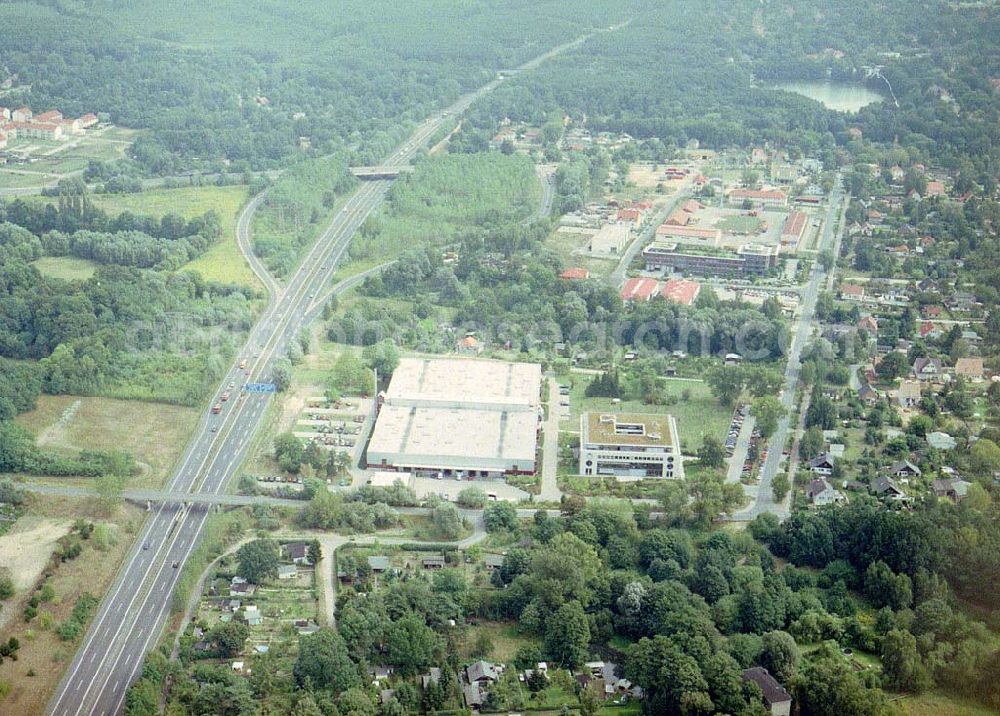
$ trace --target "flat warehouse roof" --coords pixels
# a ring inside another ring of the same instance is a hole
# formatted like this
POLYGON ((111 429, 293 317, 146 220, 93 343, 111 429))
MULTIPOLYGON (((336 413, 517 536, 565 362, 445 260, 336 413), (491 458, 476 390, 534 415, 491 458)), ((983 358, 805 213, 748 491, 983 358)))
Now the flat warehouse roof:
POLYGON ((541 380, 541 365, 535 364, 471 359, 403 358, 394 372, 385 396, 387 403, 393 405, 457 407, 466 404, 473 409, 491 404, 500 408, 519 406, 526 408, 538 406, 541 380))
POLYGON ((532 411, 509 411, 397 406, 386 404, 381 409, 367 451, 375 460, 397 455, 392 461, 404 465, 435 465, 435 458, 459 458, 467 460, 485 460, 502 461, 527 466, 534 463, 536 442, 537 414, 532 411))

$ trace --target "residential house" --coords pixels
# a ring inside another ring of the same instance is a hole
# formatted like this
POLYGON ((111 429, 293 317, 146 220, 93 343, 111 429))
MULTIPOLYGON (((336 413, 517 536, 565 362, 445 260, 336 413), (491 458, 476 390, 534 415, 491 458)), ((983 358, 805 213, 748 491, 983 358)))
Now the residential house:
POLYGON ((840 297, 844 300, 856 301, 860 302, 864 299, 865 291, 864 287, 857 284, 846 283, 841 285, 840 290, 840 297))
POLYGON ((250 583, 245 579, 236 575, 232 580, 229 589, 230 596, 252 596, 256 590, 256 585, 250 583))
POLYGON ((930 321, 922 321, 918 328, 918 334, 921 339, 935 340, 939 338, 943 335, 941 329, 932 322, 930 321))
POLYGON ((881 498, 892 500, 901 500, 906 498, 905 493, 892 478, 883 475, 878 477, 872 484, 871 489, 872 493, 881 498))
POLYGON ((922 473, 919 467, 908 460, 901 460, 892 464, 888 470, 889 474, 897 478, 904 478, 919 477, 922 473))
POLYGON ((919 380, 924 381, 940 380, 943 374, 943 369, 942 362, 939 358, 925 357, 916 358, 912 367, 913 377, 919 380))
POLYGON ((367 559, 367 563, 370 569, 373 574, 378 574, 386 572, 390 566, 390 561, 388 557, 379 555, 380 556, 369 556, 367 559))
POLYGON ((294 627, 299 635, 310 635, 320 630, 319 625, 314 621, 306 619, 298 619, 294 621, 294 627))
POLYGON ((372 679, 373 685, 376 685, 383 681, 387 681, 391 676, 393 670, 391 667, 383 665, 374 666, 369 668, 369 674, 372 679))
POLYGON ((935 479, 932 484, 932 489, 937 497, 946 497, 956 502, 961 501, 968 493, 971 483, 960 478, 952 478, 950 479, 935 479))
POLYGON ((832 475, 834 470, 835 458, 826 451, 810 460, 808 464, 809 470, 818 475, 828 476, 832 475))
POLYGON ((931 319, 939 318, 943 312, 943 308, 938 305, 931 304, 929 305, 925 305, 921 310, 922 315, 926 318, 931 319))
POLYGON ((857 324, 858 328, 867 332, 871 335, 876 335, 878 332, 878 320, 873 316, 869 315, 860 319, 857 324))
POLYGON ((464 354, 477 355, 481 353, 483 348, 479 340, 473 335, 469 334, 457 342, 456 347, 457 352, 464 354))
POLYGON ((983 379, 984 375, 984 366, 983 359, 979 357, 958 358, 955 363, 954 370, 955 375, 974 381, 979 381, 983 379))
POLYGON ((422 566, 424 569, 431 570, 443 569, 445 566, 445 559, 443 555, 432 555, 422 559, 422 566))
POLYGON ((921 384, 917 381, 903 381, 900 385, 897 391, 897 403, 902 408, 914 408, 920 403, 921 397, 921 384))
POLYGON ((481 660, 465 667, 463 671, 463 694, 465 699, 466 707, 477 709, 483 705, 487 688, 499 680, 503 671, 502 666, 481 660))
POLYGON ((259 626, 263 623, 263 617, 256 605, 246 605, 238 618, 250 627, 259 626))
POLYGON ((742 671, 742 680, 756 683, 760 688, 764 698, 764 702, 771 716, 790 716, 791 710, 792 698, 788 691, 764 668, 758 666, 742 671))
POLYGON ((283 550, 287 559, 296 564, 301 564, 306 565, 311 564, 308 555, 308 544, 304 542, 296 542, 283 545, 283 550))
POLYGON ((590 273, 588 269, 577 267, 566 268, 560 275, 560 278, 566 280, 586 280, 590 278, 590 273))
POLYGON ((977 300, 973 294, 963 291, 956 291, 945 302, 947 306, 950 310, 964 312, 972 311, 978 304, 977 300))
POLYGON ((637 277, 626 280, 621 290, 621 297, 623 302, 636 301, 648 301, 656 294, 661 287, 660 281, 650 278, 637 277))
POLYGON ((858 390, 858 397, 865 405, 870 406, 875 405, 880 399, 880 393, 867 382, 863 382, 858 390))
POLYGON ((499 569, 503 566, 504 559, 503 555, 491 554, 484 555, 483 560, 485 567, 488 571, 492 571, 499 569))
POLYGON ((946 193, 946 189, 943 183, 939 181, 928 181, 925 192, 925 196, 929 197, 940 196, 944 196, 946 193))
POLYGON ((420 675, 421 688, 426 690, 431 684, 437 684, 441 681, 442 672, 440 668, 436 667, 431 667, 428 672, 420 675))
POLYGON ((840 491, 833 488, 827 480, 820 478, 812 481, 805 487, 805 493, 810 503, 815 506, 823 506, 840 502, 846 499, 844 495, 840 491))

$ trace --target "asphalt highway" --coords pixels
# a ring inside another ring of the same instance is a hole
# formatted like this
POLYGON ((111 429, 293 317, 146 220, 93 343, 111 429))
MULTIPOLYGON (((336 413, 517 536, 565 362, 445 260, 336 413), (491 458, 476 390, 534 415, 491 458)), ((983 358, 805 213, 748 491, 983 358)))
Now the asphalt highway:
MULTIPOLYGON (((285 354, 288 345, 320 310, 316 297, 324 293, 355 232, 385 197, 391 182, 382 180, 362 183, 312 247, 283 288, 263 277, 260 262, 250 264, 272 290, 271 300, 234 363, 207 404, 205 413, 164 491, 221 494, 246 455, 253 436, 272 396, 266 393, 244 393, 241 388, 246 382, 270 382, 275 361, 285 354), (221 414, 211 414, 211 405, 222 404, 221 414), (229 400, 221 400, 228 390, 229 400)), ((90 626, 79 649, 50 702, 47 713, 59 716, 121 713, 128 687, 140 673, 145 654, 155 645, 168 616, 175 588, 185 562, 197 546, 211 508, 204 504, 178 505, 164 502, 151 513, 90 626)), ((503 80, 498 79, 465 96, 419 125, 408 140, 382 163, 388 167, 405 166, 441 127, 453 121, 480 97, 496 88, 503 80)), ((240 218, 237 234, 241 247, 248 248, 252 212, 263 200, 258 196, 240 218)), ((520 67, 525 70, 582 42, 581 38, 552 50, 520 67)))

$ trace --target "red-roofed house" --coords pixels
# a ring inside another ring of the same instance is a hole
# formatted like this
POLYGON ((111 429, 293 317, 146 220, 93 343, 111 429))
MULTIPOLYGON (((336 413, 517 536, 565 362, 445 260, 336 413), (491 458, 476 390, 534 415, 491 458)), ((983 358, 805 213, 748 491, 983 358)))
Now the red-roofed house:
POLYGON ((98 122, 98 118, 95 114, 91 113, 87 113, 80 117, 79 121, 81 128, 86 129, 96 125, 98 122))
POLYGON ((863 286, 855 284, 846 283, 841 285, 840 290, 840 297, 845 300, 859 301, 863 300, 865 294, 865 290, 863 286))
POLYGON ((63 115, 58 110, 49 110, 33 117, 33 122, 48 123, 55 123, 63 119, 63 115))
POLYGON ((698 282, 681 279, 670 279, 665 282, 661 291, 661 295, 668 300, 672 302, 687 306, 691 306, 696 299, 700 291, 701 286, 698 282))
POLYGON ((927 318, 937 318, 941 315, 943 310, 941 306, 935 305, 927 305, 922 308, 921 313, 927 318))
POLYGON ((573 280, 585 280, 590 278, 589 270, 579 267, 572 267, 564 270, 560 275, 560 279, 573 280))
POLYGON ((946 190, 944 184, 939 181, 928 181, 925 193, 925 196, 929 197, 938 196, 942 196, 946 194, 946 190))
POLYGON ((638 227, 641 222, 643 217, 643 213, 640 209, 634 208, 622 208, 617 211, 616 219, 620 222, 626 222, 638 227))
POLYGON ((941 336, 941 331, 932 321, 924 321, 918 326, 918 331, 920 338, 929 339, 927 338, 933 339, 941 336))
POLYGON ((650 278, 630 278, 624 284, 621 291, 621 296, 623 301, 649 301, 657 291, 660 284, 657 280, 650 278))
POLYGON ((8 139, 8 135, 4 131, 0 130, 0 149, 5 149, 7 145, 8 139))
POLYGON ((800 211, 791 211, 783 224, 781 238, 782 243, 792 243, 797 244, 802 238, 808 222, 808 215, 800 211))
POLYGON ((857 322, 857 327, 866 331, 870 334, 877 334, 878 330, 878 324, 877 319, 873 316, 869 315, 864 317, 857 322))
POLYGON ((667 225, 678 226, 686 226, 690 221, 690 215, 684 211, 678 210, 670 214, 670 215, 664 223, 667 225))
POLYGON ((11 120, 15 122, 29 122, 32 118, 32 112, 30 108, 26 107, 22 107, 15 110, 11 113, 11 120))
POLYGON ((740 204, 746 201, 756 204, 767 206, 786 206, 788 201, 788 195, 782 191, 772 190, 755 190, 738 188, 732 190, 729 195, 730 202, 740 204))
POLYGON ((704 206, 696 200, 692 199, 688 199, 682 206, 682 210, 689 213, 695 213, 700 210, 704 208, 704 206))

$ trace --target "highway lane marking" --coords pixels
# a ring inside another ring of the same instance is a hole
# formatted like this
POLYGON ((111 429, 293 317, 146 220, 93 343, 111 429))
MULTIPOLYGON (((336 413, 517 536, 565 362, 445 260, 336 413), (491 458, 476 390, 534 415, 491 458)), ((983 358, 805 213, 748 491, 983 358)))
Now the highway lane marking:
MULTIPOLYGON (((120 620, 112 638, 96 668, 94 677, 89 683, 80 701, 78 708, 74 713, 78 714, 83 707, 93 685, 97 683, 99 674, 103 672, 104 664, 114 651, 114 647, 120 640, 119 635, 129 622, 128 615, 141 594, 142 590, 134 592, 133 597, 129 600, 125 618, 120 620)), ((178 524, 165 554, 169 555, 183 528, 178 524)), ((149 573, 157 561, 152 559, 140 582, 145 584, 149 573)), ((146 591, 146 600, 143 600, 142 608, 135 615, 136 622, 142 613, 151 591, 151 584, 150 589, 146 591)), ((177 513, 175 519, 183 520, 188 511, 182 507, 177 513)), ((115 665, 125 651, 127 643, 122 642, 115 665)), ((157 550, 157 555, 166 543, 166 539, 157 550)), ((103 693, 103 685, 97 694, 103 693)), ((110 672, 106 678, 110 679, 110 672)), ((159 570, 162 574, 163 567, 159 570)), ((107 680, 103 682, 106 686, 107 680)))
MULTIPOLYGON (((211 459, 213 451, 216 445, 223 446, 238 422, 237 420, 226 420, 230 425, 223 440, 219 442, 212 438, 196 440, 186 452, 184 463, 176 472, 171 482, 171 488, 179 483, 183 477, 191 460, 204 450, 204 456, 196 469, 192 473, 189 487, 193 487, 198 475, 203 472, 205 464, 211 459)), ((322 248, 321 253, 338 252, 337 261, 342 255, 347 246, 338 246, 349 230, 351 237, 357 231, 357 227, 350 227, 349 224, 341 227, 333 227, 324 234, 320 241, 317 241, 310 252, 311 256, 318 248, 322 248), (336 237, 332 246, 321 247, 324 240, 328 240, 332 237, 336 237)), ((288 323, 297 304, 301 299, 301 294, 310 286, 311 280, 316 278, 307 271, 301 280, 297 282, 299 284, 295 300, 287 302, 288 304, 284 311, 279 311, 278 324, 288 323)), ((273 331, 270 340, 266 341, 264 353, 257 359, 258 366, 261 359, 269 360, 277 346, 270 347, 275 338, 282 339, 287 329, 287 325, 285 331, 273 331)), ((348 203, 352 202, 359 204, 369 199, 368 194, 376 195, 377 191, 363 189, 351 197, 348 203)), ((161 505, 154 519, 148 523, 144 537, 148 537, 152 532, 154 525, 163 515, 166 505, 161 505)), ((137 550, 130 561, 126 573, 134 569, 137 556, 141 556, 142 552, 137 550)), ((69 676, 67 684, 71 683, 76 676, 82 663, 79 661, 69 676)), ((181 523, 186 521, 186 515, 182 510, 172 516, 172 519, 178 519, 181 523)), ((156 559, 151 559, 141 581, 145 582, 151 567, 156 563, 156 559)), ((159 557, 165 543, 165 541, 158 544, 155 557, 159 557)), ((57 698, 56 705, 62 700, 65 689, 63 689, 57 698)), ((124 585, 122 580, 113 599, 115 599, 124 585)), ((103 610, 101 622, 105 619, 110 610, 103 610)), ((118 634, 121 630, 122 624, 116 632, 113 641, 118 641, 118 634)), ((87 644, 92 644, 93 636, 97 632, 92 632, 87 644)), ((238 415, 243 411, 229 412, 228 416, 238 415)), ((130 609, 135 600, 136 595, 129 602, 130 609)), ((110 654, 110 649, 101 663, 102 665, 110 654)), ((129 587, 130 589, 134 589, 134 578, 129 587)), ((207 423, 207 418, 203 418, 202 424, 207 423)), ((94 628, 100 628, 98 623, 94 628)), ((90 692, 90 685, 86 691, 90 692)), ((107 635, 108 628, 105 632, 107 635)))
MULTIPOLYGON (((335 261, 339 261, 357 230, 357 226, 350 226, 353 222, 349 221, 339 227, 335 221, 313 246, 306 258, 308 258, 318 251, 322 254, 337 253, 335 261), (332 243, 327 243, 332 238, 334 239, 332 243)), ((290 312, 296 308, 301 298, 301 292, 318 279, 317 272, 297 271, 292 283, 298 284, 298 294, 293 301, 287 301, 288 307, 283 311, 279 311, 278 325, 286 323, 286 331, 275 331, 264 345, 265 355, 260 356, 256 362, 259 367, 261 358, 265 358, 265 363, 273 357, 273 350, 267 350, 276 337, 279 343, 286 338, 287 326, 290 321, 290 312)), ((418 136, 410 141, 416 144, 425 142, 432 132, 448 119, 450 114, 468 107, 477 98, 498 86, 499 82, 494 82, 458 101, 441 115, 428 121, 424 131, 418 132, 418 136)), ((190 446, 185 457, 185 464, 175 474, 171 482, 171 487, 179 483, 183 476, 184 468, 196 454, 204 450, 208 452, 189 482, 192 487, 205 464, 210 458, 217 441, 210 437, 206 440, 198 440, 190 446)), ((345 205, 345 209, 353 203, 348 212, 348 220, 351 213, 369 213, 376 207, 372 206, 365 211, 363 204, 370 200, 380 201, 384 199, 384 192, 378 183, 369 183, 370 190, 363 187, 353 195, 345 205)), ((416 145, 412 150, 398 150, 389 158, 394 162, 408 158, 416 153, 416 145)), ((176 516, 180 523, 186 525, 189 514, 182 511, 176 516)), ((284 301, 291 284, 282 292, 281 301, 276 301, 276 305, 284 301)), ((251 330, 251 337, 262 334, 263 330, 251 330)), ((196 528, 196 539, 201 530, 204 519, 196 528)), ((164 507, 162 504, 157 514, 157 520, 163 513, 164 507)), ((151 531, 155 520, 148 523, 147 534, 151 531)), ((162 541, 157 549, 157 557, 165 544, 162 541)), ((207 412, 201 423, 203 425, 207 424, 207 412)), ((134 556, 128 568, 133 569, 134 556)), ((110 610, 104 610, 102 621, 110 610)), ((156 563, 155 559, 150 561, 150 568, 156 563)), ((147 570, 142 581, 146 582, 147 570)), ((131 599, 129 604, 134 603, 135 599, 131 599)), ((78 665, 73 674, 79 669, 78 665)), ((304 261, 300 266, 306 265, 304 261)))

